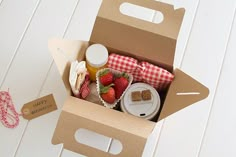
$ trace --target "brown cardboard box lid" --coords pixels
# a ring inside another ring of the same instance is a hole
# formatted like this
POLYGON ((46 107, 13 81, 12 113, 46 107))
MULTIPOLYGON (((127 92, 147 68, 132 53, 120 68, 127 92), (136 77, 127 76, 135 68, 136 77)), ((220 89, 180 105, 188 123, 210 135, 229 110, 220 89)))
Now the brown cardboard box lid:
POLYGON ((95 22, 90 40, 95 43, 99 43, 103 44, 108 47, 113 49, 135 57, 136 58, 149 61, 157 64, 169 70, 172 70, 177 39, 185 11, 185 8, 176 9, 171 5, 156 1, 152 0, 128 0, 129 3, 148 8, 162 12, 164 19, 161 23, 158 24, 142 20, 122 14, 119 9, 121 5, 128 1, 124 0, 103 0, 103 1, 98 14, 95 22))

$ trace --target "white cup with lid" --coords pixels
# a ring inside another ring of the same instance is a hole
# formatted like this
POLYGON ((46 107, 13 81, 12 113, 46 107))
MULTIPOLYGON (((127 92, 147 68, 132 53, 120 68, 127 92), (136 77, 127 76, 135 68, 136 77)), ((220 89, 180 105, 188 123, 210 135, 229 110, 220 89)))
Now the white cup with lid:
POLYGON ((142 118, 149 120, 152 120, 157 114, 160 108, 160 97, 157 91, 151 86, 147 84, 143 83, 136 83, 131 85, 125 94, 122 100, 121 101, 121 110, 126 113, 142 118), (132 101, 131 93, 135 91, 142 91, 144 90, 150 90, 151 94, 151 100, 132 101))

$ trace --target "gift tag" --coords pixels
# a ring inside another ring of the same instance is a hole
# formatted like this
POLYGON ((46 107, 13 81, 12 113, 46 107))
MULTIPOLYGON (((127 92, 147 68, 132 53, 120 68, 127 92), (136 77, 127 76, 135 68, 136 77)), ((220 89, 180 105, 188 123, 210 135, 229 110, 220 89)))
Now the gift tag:
POLYGON ((23 118, 30 120, 43 115, 53 111, 58 109, 57 108, 54 98, 52 94, 45 96, 35 100, 28 103, 24 104, 21 110, 23 118))

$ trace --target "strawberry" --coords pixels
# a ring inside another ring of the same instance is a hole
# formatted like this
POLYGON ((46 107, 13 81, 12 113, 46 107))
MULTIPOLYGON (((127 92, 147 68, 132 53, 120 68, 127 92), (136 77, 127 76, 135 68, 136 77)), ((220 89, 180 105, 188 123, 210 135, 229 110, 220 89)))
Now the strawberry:
POLYGON ((106 102, 111 104, 115 102, 115 91, 113 87, 110 87, 114 85, 115 84, 110 84, 109 86, 105 86, 101 85, 100 88, 100 94, 103 100, 106 102))
POLYGON ((106 70, 105 70, 101 73, 99 75, 100 83, 104 86, 106 86, 112 83, 113 81, 113 75, 108 69, 106 70))
POLYGON ((115 87, 114 85, 116 99, 119 99, 125 90, 128 86, 129 82, 128 79, 128 75, 126 73, 122 73, 122 75, 117 77, 114 81, 114 83, 115 87))

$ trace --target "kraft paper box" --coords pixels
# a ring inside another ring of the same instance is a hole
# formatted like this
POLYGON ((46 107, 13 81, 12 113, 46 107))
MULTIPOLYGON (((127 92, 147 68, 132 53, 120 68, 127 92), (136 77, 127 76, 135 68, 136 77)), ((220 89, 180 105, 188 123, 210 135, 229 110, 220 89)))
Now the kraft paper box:
POLYGON ((112 52, 133 57, 142 61, 147 61, 162 67, 174 73, 175 77, 168 90, 166 96, 162 109, 156 122, 190 105, 207 97, 209 92, 207 88, 177 68, 173 70, 174 54, 178 35, 185 11, 183 8, 175 10, 172 5, 167 4, 150 0, 128 0, 129 3, 145 7, 162 12, 164 16, 164 20, 160 24, 156 24, 131 17, 121 14, 119 10, 120 5, 127 1, 123 0, 103 0, 95 22, 90 41, 81 41, 58 39, 53 39, 49 40, 49 49, 53 57, 61 75, 68 93, 68 97, 64 105, 56 127, 52 141, 53 144, 64 143, 64 148, 90 157, 105 157, 109 156, 126 157, 141 157, 147 140, 157 123, 139 118, 86 101, 73 97, 71 91, 68 78, 69 80, 70 61, 76 59, 80 61, 85 59, 85 52, 87 47, 93 43, 99 43, 105 45, 108 49, 110 53, 112 52), (85 129, 119 140, 122 144, 122 150, 118 155, 113 155, 77 142, 74 137, 75 133, 78 129, 85 129), (182 93, 194 92, 199 94, 193 95, 187 95, 182 93))

